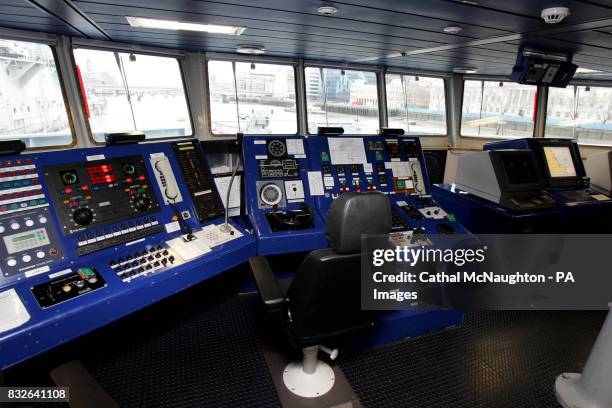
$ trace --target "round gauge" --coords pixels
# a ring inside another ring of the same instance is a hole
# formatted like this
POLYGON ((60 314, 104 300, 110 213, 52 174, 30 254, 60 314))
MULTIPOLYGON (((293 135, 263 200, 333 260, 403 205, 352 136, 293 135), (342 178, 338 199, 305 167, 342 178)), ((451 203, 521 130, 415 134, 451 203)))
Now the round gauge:
POLYGON ((131 163, 126 163, 122 165, 123 172, 127 175, 133 175, 136 171, 136 167, 131 163))
POLYGON ((286 153, 286 147, 285 143, 281 140, 273 140, 269 142, 268 147, 268 152, 274 157, 281 157, 285 155, 286 153))
POLYGON ((61 178, 64 184, 66 185, 70 185, 74 184, 78 182, 78 177, 75 172, 71 171, 66 171, 61 174, 61 178))
POLYGON ((280 188, 275 184, 265 184, 260 190, 260 197, 262 202, 267 205, 272 206, 277 205, 281 201, 282 197, 282 192, 280 188))

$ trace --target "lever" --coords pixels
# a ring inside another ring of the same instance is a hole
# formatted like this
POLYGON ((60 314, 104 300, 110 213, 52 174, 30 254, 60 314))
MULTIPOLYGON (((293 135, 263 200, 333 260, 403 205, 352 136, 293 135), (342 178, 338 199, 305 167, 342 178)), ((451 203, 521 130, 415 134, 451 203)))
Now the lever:
POLYGON ((319 349, 322 351, 328 354, 331 360, 335 360, 337 357, 339 352, 337 348, 335 349, 331 349, 325 346, 321 345, 320 344, 319 349))
POLYGON ((233 236, 234 232, 228 223, 229 203, 233 183, 241 161, 241 149, 242 145, 243 133, 239 132, 238 131, 235 145, 236 145, 238 151, 237 160, 233 170, 226 194, 225 211, 224 224, 220 225, 220 230, 225 233, 229 233, 233 236))

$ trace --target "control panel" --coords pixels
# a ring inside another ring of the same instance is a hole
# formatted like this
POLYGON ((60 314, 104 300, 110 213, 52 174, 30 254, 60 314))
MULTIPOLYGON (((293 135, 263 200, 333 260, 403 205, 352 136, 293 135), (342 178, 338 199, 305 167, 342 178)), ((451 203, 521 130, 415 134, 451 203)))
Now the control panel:
POLYGON ((98 272, 92 268, 79 268, 76 273, 70 273, 41 284, 37 285, 32 288, 32 293, 40 306, 44 309, 58 304, 106 286, 106 282, 98 272))
POLYGON ((173 143, 173 147, 183 179, 186 185, 195 209, 196 215, 201 224, 210 220, 224 215, 224 206, 215 187, 214 181, 208 166, 205 162, 205 158, 200 150, 199 145, 196 141, 173 143))
POLYGON ((247 136, 243 143, 243 158, 245 174, 246 205, 250 220, 258 237, 258 250, 260 254, 268 254, 310 250, 326 246, 323 230, 323 223, 315 208, 315 192, 310 190, 309 167, 305 138, 298 136, 247 136))
POLYGON ((240 264, 256 254, 255 238, 231 221, 225 226, 223 208, 198 141, 185 142, 167 142, 121 145, 0 157, 0 298, 10 298, 15 307, 5 308, 0 317, 0 347, 5 351, 0 359, 0 370, 155 302, 240 264))
POLYGON ((63 249, 60 243, 53 219, 49 212, 49 204, 47 196, 41 184, 39 171, 32 158, 17 158, 0 160, 0 235, 2 239, 0 245, 0 269, 3 278, 24 276, 28 277, 49 271, 53 264, 62 261, 65 256, 63 249))
POLYGON ((418 137, 390 136, 374 136, 354 137, 335 136, 331 137, 313 137, 308 139, 308 150, 311 172, 320 172, 322 181, 320 188, 314 188, 320 192, 315 198, 316 205, 324 218, 334 199, 346 192, 378 191, 387 194, 392 204, 392 223, 394 231, 412 231, 418 233, 458 233, 466 231, 431 198, 422 148, 418 137))

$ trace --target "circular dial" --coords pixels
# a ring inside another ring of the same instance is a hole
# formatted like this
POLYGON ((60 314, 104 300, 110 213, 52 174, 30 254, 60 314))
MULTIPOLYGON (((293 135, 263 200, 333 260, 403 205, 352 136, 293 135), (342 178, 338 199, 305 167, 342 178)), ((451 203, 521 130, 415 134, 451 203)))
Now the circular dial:
POLYGON ((127 175, 131 175, 135 174, 136 170, 136 167, 131 163, 126 163, 122 165, 123 172, 127 175))
POLYGON ((88 208, 80 208, 76 210, 72 214, 74 222, 80 225, 86 225, 90 224, 93 220, 94 215, 92 210, 88 208))
POLYGON ((277 185, 273 184, 266 184, 261 188, 260 193, 260 197, 262 202, 267 205, 272 206, 277 205, 281 201, 282 197, 282 191, 277 185))
POLYGON ((269 142, 268 147, 268 152, 274 157, 281 157, 285 155, 286 153, 286 147, 284 142, 280 140, 273 140, 269 142))
POLYGON ((71 185, 76 183, 78 181, 78 177, 75 172, 70 171, 66 171, 68 172, 64 172, 61 176, 62 181, 67 185, 71 185))
POLYGON ((151 202, 149 198, 144 194, 137 194, 133 199, 133 203, 135 207, 138 211, 144 211, 150 208, 151 202))

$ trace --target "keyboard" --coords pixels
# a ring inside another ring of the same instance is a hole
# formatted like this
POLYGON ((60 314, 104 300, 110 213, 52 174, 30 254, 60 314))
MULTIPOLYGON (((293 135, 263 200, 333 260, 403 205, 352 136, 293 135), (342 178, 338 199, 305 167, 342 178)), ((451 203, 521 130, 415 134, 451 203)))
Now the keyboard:
POLYGON ((396 231, 411 230, 412 228, 401 216, 400 214, 396 212, 396 210, 392 208, 392 231, 396 231))

